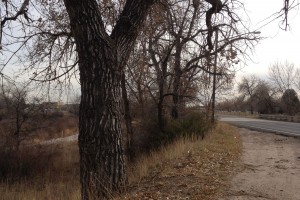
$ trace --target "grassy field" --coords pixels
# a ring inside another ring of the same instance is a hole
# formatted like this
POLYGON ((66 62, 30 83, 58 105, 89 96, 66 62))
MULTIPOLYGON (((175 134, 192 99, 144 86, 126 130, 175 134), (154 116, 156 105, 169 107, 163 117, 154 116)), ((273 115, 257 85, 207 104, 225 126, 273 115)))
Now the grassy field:
MULTIPOLYGON (((142 155, 136 159, 136 162, 128 165, 128 173, 129 185, 125 193, 115 199, 117 199, 172 199, 176 199, 188 197, 191 199, 216 199, 217 196, 221 196, 229 181, 240 155, 241 149, 241 142, 237 130, 230 126, 223 124, 219 124, 213 131, 206 136, 204 140, 180 139, 158 151, 146 155, 142 155)), ((6 176, 1 178, 0 189, 0 199, 11 200, 33 200, 37 199, 66 200, 73 200, 80 199, 80 194, 78 154, 77 143, 70 143, 68 144, 33 148, 24 150, 22 155, 15 156, 23 162, 25 166, 17 166, 24 171, 17 177, 7 172, 6 176)), ((8 162, 17 163, 8 159, 14 156, 10 156, 6 159, 0 159, 0 166, 8 162)))
POLYGON ((17 146, 17 142, 19 142, 19 146, 24 146, 28 145, 37 144, 43 141, 58 138, 69 136, 78 133, 78 117, 70 113, 65 114, 61 112, 56 112, 45 115, 41 114, 37 114, 33 116, 24 122, 21 127, 19 134, 15 134, 16 128, 16 124, 15 119, 8 119, 10 118, 0 120, 0 146, 11 147, 17 146))

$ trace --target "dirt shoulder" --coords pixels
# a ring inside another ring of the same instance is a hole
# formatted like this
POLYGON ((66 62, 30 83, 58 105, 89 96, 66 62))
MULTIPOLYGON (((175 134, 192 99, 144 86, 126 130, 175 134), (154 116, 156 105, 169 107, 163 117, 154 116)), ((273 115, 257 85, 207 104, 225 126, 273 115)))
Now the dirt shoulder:
POLYGON ((273 134, 256 132, 245 129, 240 129, 240 132, 243 143, 243 151, 241 159, 241 172, 238 172, 234 177, 225 196, 219 200, 270 200, 268 199, 277 200, 300 200, 300 139, 298 138, 287 137, 273 134))

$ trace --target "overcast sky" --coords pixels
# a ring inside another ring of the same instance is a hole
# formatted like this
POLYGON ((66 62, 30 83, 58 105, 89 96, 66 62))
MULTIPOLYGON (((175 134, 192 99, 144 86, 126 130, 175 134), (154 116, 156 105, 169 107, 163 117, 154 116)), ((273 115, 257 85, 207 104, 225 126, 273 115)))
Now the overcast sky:
MULTIPOLYGON (((268 67, 273 63, 277 61, 282 62, 288 61, 295 64, 295 66, 300 68, 300 14, 298 14, 299 10, 298 7, 289 13, 289 22, 290 26, 287 31, 280 29, 280 21, 282 18, 276 20, 260 29, 262 37, 268 37, 263 40, 255 47, 255 51, 252 57, 254 62, 248 61, 247 66, 241 70, 237 75, 240 76, 247 74, 256 74, 262 77, 266 77, 268 72, 268 67)), ((278 11, 283 7, 283 0, 245 0, 245 8, 247 9, 249 16, 251 20, 251 25, 254 29, 258 28, 262 26, 270 20, 262 21, 278 11)))

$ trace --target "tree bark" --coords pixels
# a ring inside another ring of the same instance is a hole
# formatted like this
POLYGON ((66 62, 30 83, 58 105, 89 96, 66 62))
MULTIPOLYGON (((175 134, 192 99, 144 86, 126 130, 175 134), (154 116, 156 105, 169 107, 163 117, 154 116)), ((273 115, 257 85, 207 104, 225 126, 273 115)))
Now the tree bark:
POLYGON ((162 94, 161 96, 161 90, 160 92, 159 99, 157 105, 157 116, 159 129, 162 133, 164 131, 165 123, 164 110, 163 112, 164 105, 163 107, 164 98, 162 94))
POLYGON ((85 52, 86 47, 82 48, 83 52, 78 50, 78 51, 85 55, 79 58, 84 61, 84 65, 89 67, 82 68, 80 71, 81 75, 81 91, 82 95, 80 107, 79 128, 79 139, 80 159, 82 194, 82 198, 86 200, 88 196, 98 199, 100 197, 111 198, 113 192, 120 191, 124 187, 126 178, 125 167, 121 135, 120 111, 121 95, 121 88, 120 84, 121 76, 120 72, 115 69, 118 65, 116 62, 116 50, 105 44, 97 44, 94 41, 96 52, 85 52), (95 56, 89 56, 95 53, 95 56))
POLYGON ((65 5, 69 16, 72 33, 75 39, 76 47, 79 59, 79 65, 81 89, 81 98, 79 118, 79 142, 80 164, 80 177, 82 189, 81 193, 84 200, 93 199, 108 199, 112 198, 113 194, 124 189, 126 178, 124 156, 121 137, 121 125, 120 121, 121 115, 120 109, 121 97, 121 85, 122 71, 126 64, 130 53, 148 10, 154 1, 152 0, 145 1, 141 0, 127 0, 123 11, 120 18, 110 36, 106 33, 101 14, 96 0, 64 0, 65 5))
POLYGON ((126 86, 126 78, 124 72, 122 75, 121 85, 122 83, 122 93, 124 109, 124 116, 127 132, 127 154, 128 160, 132 160, 134 153, 132 150, 132 139, 133 133, 132 120, 130 112, 130 105, 127 93, 126 86))
POLYGON ((178 119, 179 117, 179 113, 178 108, 180 104, 180 96, 181 86, 180 88, 182 72, 181 67, 181 61, 182 45, 180 41, 180 38, 178 38, 176 42, 175 49, 176 47, 175 58, 174 69, 174 73, 173 92, 173 99, 172 114, 172 118, 174 119, 178 119))

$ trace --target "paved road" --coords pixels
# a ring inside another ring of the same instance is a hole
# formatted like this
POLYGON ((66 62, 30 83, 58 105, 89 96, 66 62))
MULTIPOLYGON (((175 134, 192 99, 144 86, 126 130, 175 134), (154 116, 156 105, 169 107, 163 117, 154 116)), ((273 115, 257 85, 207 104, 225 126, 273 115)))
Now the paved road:
POLYGON ((299 136, 300 138, 300 123, 285 122, 279 121, 266 120, 258 119, 245 118, 230 116, 219 116, 219 120, 225 122, 227 122, 236 126, 250 129, 260 131, 277 133, 279 134, 293 136, 299 136))

